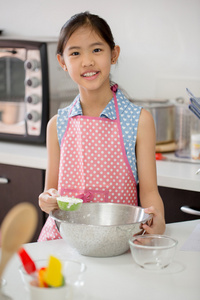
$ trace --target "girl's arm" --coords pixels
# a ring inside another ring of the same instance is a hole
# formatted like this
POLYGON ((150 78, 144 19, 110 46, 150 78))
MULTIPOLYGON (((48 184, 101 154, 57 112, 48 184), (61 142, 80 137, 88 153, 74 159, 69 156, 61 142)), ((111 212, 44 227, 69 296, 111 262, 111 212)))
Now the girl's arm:
POLYGON ((56 208, 58 208, 56 197, 59 196, 57 189, 58 187, 59 162, 60 158, 60 149, 57 134, 57 129, 56 124, 57 120, 57 116, 56 114, 49 122, 47 128, 47 146, 48 156, 46 173, 45 180, 45 186, 44 191, 43 193, 39 195, 39 205, 41 209, 47 213, 56 208))
POLYGON ((153 214, 153 222, 151 226, 143 225, 143 226, 147 233, 156 233, 163 234, 165 230, 164 207, 163 202, 159 194, 157 184, 156 164, 155 155, 155 146, 156 138, 154 122, 152 115, 146 110, 142 109, 139 121, 138 128, 136 148, 137 165, 138 171, 139 185, 140 201, 142 207, 147 208, 145 212, 153 214))

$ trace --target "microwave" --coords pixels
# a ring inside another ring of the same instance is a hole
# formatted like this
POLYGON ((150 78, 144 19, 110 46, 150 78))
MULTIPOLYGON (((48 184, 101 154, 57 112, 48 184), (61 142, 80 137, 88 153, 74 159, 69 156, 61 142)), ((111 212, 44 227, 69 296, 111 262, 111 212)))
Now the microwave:
POLYGON ((78 93, 77 85, 72 81, 67 72, 64 72, 57 61, 56 55, 57 39, 14 39, 2 37, 0 39, 0 140, 14 141, 41 144, 45 143, 46 139, 46 127, 49 119, 56 114, 58 109, 66 106, 70 104, 78 93))

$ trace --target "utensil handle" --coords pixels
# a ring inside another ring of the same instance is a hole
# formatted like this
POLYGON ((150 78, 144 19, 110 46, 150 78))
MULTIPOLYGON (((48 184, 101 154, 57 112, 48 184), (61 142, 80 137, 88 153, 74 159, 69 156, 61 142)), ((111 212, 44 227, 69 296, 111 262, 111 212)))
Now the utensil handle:
POLYGON ((196 175, 200 173, 200 169, 199 168, 195 174, 196 174, 196 175))
POLYGON ((187 88, 186 89, 186 90, 189 95, 190 96, 195 97, 191 91, 187 88))
POLYGON ((2 275, 8 262, 11 258, 13 254, 13 253, 5 251, 2 249, 1 255, 0 268, 0 280, 2 277, 2 275))
POLYGON ((9 179, 8 179, 4 177, 0 177, 0 184, 8 184, 9 183, 9 179))
POLYGON ((183 211, 185 213, 195 215, 200 216, 200 211, 196 210, 193 209, 187 206, 183 206, 180 208, 182 212, 183 211))

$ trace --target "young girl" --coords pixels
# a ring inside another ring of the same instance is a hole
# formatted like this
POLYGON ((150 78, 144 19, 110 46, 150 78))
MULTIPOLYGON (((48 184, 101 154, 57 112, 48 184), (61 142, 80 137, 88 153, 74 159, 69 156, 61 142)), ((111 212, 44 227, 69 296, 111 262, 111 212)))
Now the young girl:
MULTIPOLYGON (((46 172, 45 190, 39 197, 40 208, 47 213, 54 209, 58 208, 56 199, 60 194, 82 198, 84 202, 111 202, 138 205, 136 186, 139 180, 140 205, 145 208, 145 212, 153 214, 152 226, 142 225, 147 233, 164 233, 165 225, 163 203, 157 188, 155 154, 155 131, 153 118, 150 113, 140 107, 133 104, 125 97, 117 85, 111 87, 109 78, 111 66, 117 63, 121 48, 115 44, 111 31, 107 23, 98 16, 85 12, 73 16, 61 29, 57 50, 57 58, 60 65, 77 84, 80 92, 71 105, 58 111, 58 115, 54 116, 48 123, 47 132, 48 166, 46 172)), ((49 216, 39 237, 39 241, 52 239, 61 238, 53 220, 49 216)))

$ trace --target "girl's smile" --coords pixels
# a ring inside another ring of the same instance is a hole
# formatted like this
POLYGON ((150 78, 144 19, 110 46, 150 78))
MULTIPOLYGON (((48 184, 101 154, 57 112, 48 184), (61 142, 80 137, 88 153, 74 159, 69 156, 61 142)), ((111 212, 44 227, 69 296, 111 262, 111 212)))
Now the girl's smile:
POLYGON ((81 75, 82 76, 86 79, 89 80, 93 80, 97 78, 99 73, 101 73, 99 71, 95 72, 97 71, 88 71, 90 72, 86 72, 81 75))

